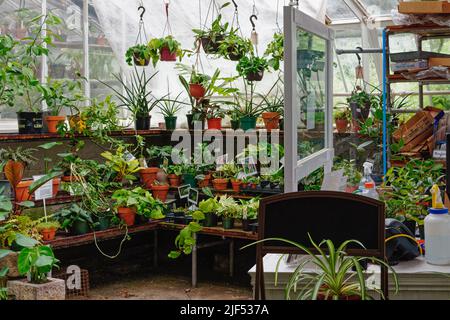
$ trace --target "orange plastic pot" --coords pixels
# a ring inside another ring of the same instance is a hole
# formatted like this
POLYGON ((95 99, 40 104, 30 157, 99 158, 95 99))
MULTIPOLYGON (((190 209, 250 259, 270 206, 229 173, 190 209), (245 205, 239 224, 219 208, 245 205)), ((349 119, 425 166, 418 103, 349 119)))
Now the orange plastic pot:
POLYGON ((347 132, 348 124, 349 126, 349 121, 344 119, 337 119, 335 120, 336 126, 336 130, 337 128, 338 133, 345 133, 347 132))
POLYGON ((56 198, 57 194, 58 193, 61 180, 60 178, 54 178, 53 181, 53 198, 56 198))
POLYGON ((213 118, 211 119, 207 119, 208 127, 208 129, 213 130, 211 129, 221 130, 222 128, 221 123, 222 119, 220 118, 213 118))
POLYGON ((134 225, 136 216, 136 209, 134 208, 129 208, 121 207, 123 208, 118 208, 118 214, 121 220, 123 220, 127 226, 131 226, 134 225))
POLYGON ((214 179, 212 182, 215 190, 226 190, 228 185, 228 179, 214 179))
POLYGON ((159 199, 160 201, 165 202, 166 201, 169 190, 169 186, 167 185, 153 185, 152 188, 152 192, 153 196, 155 199, 159 199))
POLYGON ((46 241, 54 240, 56 235, 56 228, 52 228, 50 229, 44 229, 40 231, 41 236, 42 234, 42 238, 45 242, 46 241))
POLYGON ((170 174, 169 176, 168 174, 169 183, 171 187, 179 187, 181 183, 181 176, 176 175, 174 174, 170 174))
POLYGON ((207 174, 209 175, 205 175, 204 179, 200 181, 198 181, 198 187, 200 188, 204 188, 210 186, 211 182, 211 176, 212 178, 211 174, 207 174))
POLYGON ((240 192, 241 181, 239 180, 231 180, 232 188, 234 192, 240 192))
POLYGON ((144 185, 147 189, 151 189, 152 187, 152 185, 156 178, 157 173, 161 170, 160 169, 156 167, 152 167, 150 168, 146 168, 142 169, 139 171, 141 178, 141 180, 144 185))
POLYGON ((204 97, 206 93, 206 90, 202 85, 198 84, 190 84, 189 87, 190 91, 190 95, 198 100, 204 97))
POLYGON ((160 53, 160 59, 161 61, 170 62, 176 61, 177 57, 177 56, 176 52, 172 53, 171 53, 169 48, 167 47, 162 47, 160 53))
POLYGON ((266 112, 262 114, 262 117, 265 124, 265 128, 268 130, 274 130, 279 128, 280 116, 280 114, 276 112, 266 112))
POLYGON ((21 202, 30 200, 31 198, 29 191, 29 188, 33 182, 33 180, 28 180, 19 182, 16 188, 15 201, 17 202, 21 202))
POLYGON ((45 118, 47 125, 49 134, 50 133, 57 133, 57 128, 58 124, 64 122, 66 118, 65 116, 48 116, 45 118))

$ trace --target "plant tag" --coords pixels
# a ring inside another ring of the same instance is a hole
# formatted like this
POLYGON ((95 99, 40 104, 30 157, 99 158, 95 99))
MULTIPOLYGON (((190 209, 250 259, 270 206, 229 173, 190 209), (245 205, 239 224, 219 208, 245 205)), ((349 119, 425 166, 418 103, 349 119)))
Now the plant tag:
POLYGON ((130 153, 131 152, 126 151, 123 156, 123 158, 127 161, 131 161, 136 159, 135 156, 130 153))
POLYGON ((180 199, 185 199, 189 198, 190 193, 191 185, 187 184, 189 185, 185 185, 178 187, 178 192, 180 199))
MULTIPOLYGON (((53 194, 53 180, 50 180, 35 191, 34 196, 35 194, 35 200, 42 200, 52 198, 53 194)), ((33 180, 36 181, 43 177, 43 175, 39 175, 37 176, 33 176, 33 180)))
POLYGON ((253 45, 256 45, 254 46, 258 45, 259 41, 258 33, 256 31, 252 31, 251 36, 251 40, 253 45))
POLYGON ((189 195, 188 202, 196 206, 198 204, 199 192, 198 190, 194 188, 190 188, 189 191, 189 195))

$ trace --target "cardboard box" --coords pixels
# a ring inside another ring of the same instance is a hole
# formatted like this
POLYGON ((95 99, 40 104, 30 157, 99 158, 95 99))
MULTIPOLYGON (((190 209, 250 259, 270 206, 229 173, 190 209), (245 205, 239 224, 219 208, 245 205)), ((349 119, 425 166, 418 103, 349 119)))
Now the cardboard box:
POLYGON ((424 1, 406 2, 404 1, 399 3, 398 9, 400 13, 405 14, 441 14, 450 13, 450 3, 447 1, 424 1))
POLYGON ((430 58, 429 61, 429 66, 432 67, 439 66, 450 67, 450 58, 441 58, 435 57, 437 58, 430 58))
POLYGON ((395 141, 398 142, 402 139, 405 145, 406 145, 412 141, 412 140, 428 131, 434 127, 434 120, 443 114, 442 110, 432 107, 425 107, 424 110, 417 113, 409 120, 394 132, 392 136, 395 141))

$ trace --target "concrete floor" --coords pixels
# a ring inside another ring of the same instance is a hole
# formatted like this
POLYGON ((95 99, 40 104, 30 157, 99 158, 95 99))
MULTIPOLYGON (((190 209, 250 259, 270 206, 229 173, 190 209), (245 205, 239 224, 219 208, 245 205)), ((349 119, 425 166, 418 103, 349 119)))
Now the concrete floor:
POLYGON ((88 300, 201 300, 205 299, 212 300, 252 300, 252 292, 250 288, 246 287, 241 287, 234 285, 230 285, 224 282, 219 282, 213 283, 209 281, 200 282, 197 288, 191 288, 190 279, 185 277, 173 275, 159 275, 140 276, 136 278, 118 280, 105 284, 98 285, 90 290, 88 300))

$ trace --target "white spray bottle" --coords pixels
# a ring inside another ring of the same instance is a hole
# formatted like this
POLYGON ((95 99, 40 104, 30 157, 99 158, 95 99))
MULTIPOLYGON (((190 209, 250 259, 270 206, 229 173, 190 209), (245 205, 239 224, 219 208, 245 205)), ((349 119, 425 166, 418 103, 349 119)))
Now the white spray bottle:
POLYGON ((375 183, 371 176, 372 174, 373 167, 373 163, 366 161, 363 165, 364 171, 364 175, 362 179, 360 181, 358 189, 361 193, 365 188, 365 184, 368 183, 375 183))

